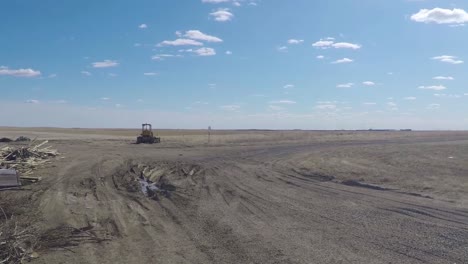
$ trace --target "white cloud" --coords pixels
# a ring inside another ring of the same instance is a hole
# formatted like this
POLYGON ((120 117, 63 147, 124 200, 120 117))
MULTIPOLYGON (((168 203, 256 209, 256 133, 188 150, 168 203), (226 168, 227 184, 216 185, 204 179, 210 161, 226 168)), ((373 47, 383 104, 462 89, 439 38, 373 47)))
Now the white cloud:
POLYGON ((232 55, 232 52, 228 50, 228 51, 225 52, 226 55, 232 55))
POLYGON ((188 30, 184 35, 184 37, 191 39, 209 42, 217 42, 215 43, 223 42, 223 40, 217 37, 205 34, 198 30, 188 30))
POLYGON ((351 43, 345 42, 339 42, 335 43, 333 38, 325 38, 327 39, 322 39, 312 44, 313 47, 324 49, 332 48, 341 49, 352 49, 356 50, 361 48, 362 46, 358 44, 351 43))
POLYGON ((343 42, 338 42, 340 43, 335 43, 332 45, 334 48, 341 49, 352 49, 356 50, 361 48, 361 45, 351 43, 343 42))
POLYGON ((315 57, 320 60, 326 58, 322 55, 318 55, 318 56, 315 57))
POLYGON ((340 88, 350 88, 354 86, 354 83, 346 83, 344 84, 339 84, 335 87, 340 88))
POLYGON ((362 83, 363 85, 368 86, 375 86, 375 83, 371 81, 366 81, 362 83))
POLYGON ((213 3, 215 4, 228 2, 231 0, 202 0, 202 3, 213 3))
POLYGON ((86 76, 91 76, 92 74, 90 72, 86 71, 81 71, 81 75, 82 74, 86 76))
POLYGON ((349 63, 353 62, 353 60, 348 58, 344 58, 342 59, 341 59, 331 62, 333 64, 338 64, 349 63))
POLYGON ((443 90, 448 89, 445 86, 441 85, 435 85, 433 86, 421 86, 417 87, 420 89, 427 90, 443 90))
POLYGON ((444 55, 440 56, 433 57, 430 59, 441 61, 439 62, 443 62, 453 64, 462 64, 465 62, 463 61, 458 59, 458 57, 454 56, 447 55, 444 55))
POLYGON ((107 97, 102 97, 101 100, 104 101, 108 101, 111 99, 107 97))
POLYGON ((393 102, 389 102, 388 101, 387 106, 392 107, 396 107, 397 105, 397 104, 393 102))
POLYGON ((161 47, 164 46, 203 46, 203 43, 200 42, 195 40, 189 39, 184 39, 180 38, 172 41, 166 40, 158 44, 157 46, 161 47))
POLYGON ((109 73, 108 76, 111 77, 116 77, 119 75, 114 73, 109 73))
POLYGON ((366 102, 364 103, 362 104, 364 105, 369 106, 373 106, 378 104, 374 102, 366 102))
POLYGON ((283 86, 283 88, 288 89, 290 89, 296 87, 292 84, 285 84, 287 85, 283 86))
POLYGON ((117 108, 121 108, 124 106, 121 104, 115 104, 115 107, 117 108))
POLYGON ((196 50, 195 49, 195 53, 200 56, 211 56, 216 55, 216 53, 214 49, 212 48, 201 48, 196 50))
POLYGON ((468 93, 464 93, 464 96, 468 96, 468 93))
POLYGON ((416 13, 411 16, 411 20, 418 22, 426 23, 449 24, 462 24, 468 22, 468 13, 464 10, 455 8, 451 10, 449 9, 437 8, 432 9, 422 9, 417 13, 416 13))
POLYGON ((148 76, 156 76, 160 73, 152 72, 146 72, 144 73, 143 74, 143 75, 148 76))
POLYGON ((144 29, 148 28, 147 24, 142 24, 138 26, 138 28, 143 29, 144 29))
POLYGON ((160 61, 165 59, 166 58, 178 57, 182 57, 182 55, 178 55, 166 54, 158 54, 151 57, 152 60, 158 60, 160 61))
POLYGON ((433 95, 436 97, 451 98, 461 98, 461 95, 453 94, 437 94, 437 93, 433 95))
POLYGON ((284 46, 281 46, 277 48, 278 51, 283 52, 287 52, 288 51, 288 47, 284 46))
POLYGON ((454 78, 450 76, 437 76, 432 78, 435 80, 454 80, 454 78))
POLYGON ((37 104, 40 102, 38 100, 32 99, 28 99, 30 100, 26 100, 25 103, 32 104, 37 104))
POLYGON ((210 14, 216 21, 221 22, 231 21, 234 16, 230 11, 229 13, 229 9, 225 8, 220 8, 222 9, 218 9, 218 10, 211 13, 210 14))
POLYGON ((427 106, 427 109, 433 110, 440 109, 441 105, 439 104, 431 104, 427 106))
POLYGON ((405 97, 402 99, 407 100, 415 100, 418 98, 414 97, 410 96, 411 97, 405 97))
POLYGON ((239 105, 224 105, 219 107, 222 109, 228 111, 237 111, 242 107, 239 105))
POLYGON ((296 39, 290 39, 286 42, 288 42, 288 44, 301 44, 305 41, 304 40, 296 39))
POLYGON ((285 110, 285 108, 281 106, 275 105, 270 105, 268 106, 269 110, 276 111, 280 111, 285 110))
POLYGON ((0 66, 0 76, 4 75, 8 76, 21 77, 25 77, 27 78, 32 77, 36 77, 41 75, 41 72, 39 71, 34 70, 30 68, 24 69, 11 69, 7 67, 3 66, 0 66))
POLYGON ((105 61, 97 62, 93 62, 92 65, 95 68, 104 68, 115 67, 119 65, 120 64, 116 61, 112 60, 103 60, 105 61))
POLYGON ((334 42, 335 41, 327 40, 321 40, 319 41, 318 41, 312 44, 313 47, 322 48, 329 48, 334 42))
POLYGON ((291 100, 279 100, 277 101, 272 101, 268 103, 270 104, 296 104, 296 102, 291 100))
POLYGON ((334 104, 318 104, 320 105, 316 105, 315 108, 321 110, 333 110, 337 108, 338 107, 334 104))

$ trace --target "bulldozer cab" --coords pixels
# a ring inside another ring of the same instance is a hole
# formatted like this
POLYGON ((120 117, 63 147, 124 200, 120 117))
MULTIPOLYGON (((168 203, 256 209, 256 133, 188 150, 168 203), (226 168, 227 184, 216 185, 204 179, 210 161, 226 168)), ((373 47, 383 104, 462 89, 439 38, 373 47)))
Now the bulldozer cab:
POLYGON ((142 124, 142 131, 141 135, 144 136, 153 136, 152 129, 152 125, 150 124, 142 124))
POLYGON ((152 125, 150 124, 144 123, 146 124, 142 124, 142 128, 141 135, 137 137, 137 144, 141 144, 142 143, 147 144, 160 143, 160 138, 158 137, 154 137, 154 135, 152 129, 152 125))

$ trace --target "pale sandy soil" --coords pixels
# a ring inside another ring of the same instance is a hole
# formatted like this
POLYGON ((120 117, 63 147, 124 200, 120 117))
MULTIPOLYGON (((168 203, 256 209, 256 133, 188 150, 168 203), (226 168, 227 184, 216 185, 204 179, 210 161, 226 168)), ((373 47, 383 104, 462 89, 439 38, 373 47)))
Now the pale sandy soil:
POLYGON ((0 136, 15 137, 22 135, 46 139, 63 154, 47 167, 37 170, 35 174, 44 178, 40 183, 28 186, 26 191, 0 191, 0 199, 28 201, 19 205, 25 217, 34 213, 38 229, 46 231, 63 225, 88 229, 95 235, 107 239, 101 242, 86 241, 70 248, 41 249, 36 263, 468 263, 468 132, 387 132, 213 131, 210 144, 204 131, 163 130, 158 132, 162 138, 162 145, 132 145, 138 130, 46 129, 0 128, 0 136), (133 181, 146 167, 155 181, 162 177, 174 187, 168 196, 160 195, 158 200, 147 198, 138 190, 133 189, 133 181))

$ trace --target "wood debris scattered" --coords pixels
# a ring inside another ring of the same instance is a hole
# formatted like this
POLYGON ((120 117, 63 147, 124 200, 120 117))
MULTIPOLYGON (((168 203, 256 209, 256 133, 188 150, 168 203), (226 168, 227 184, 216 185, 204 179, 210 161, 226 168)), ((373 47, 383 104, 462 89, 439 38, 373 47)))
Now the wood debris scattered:
MULTIPOLYGON (((10 169, 15 169, 19 172, 24 176, 31 175, 33 170, 40 167, 49 162, 50 159, 59 155, 58 151, 54 149, 51 149, 51 145, 46 147, 47 141, 41 143, 34 146, 31 146, 33 142, 28 146, 24 147, 11 147, 7 146, 0 149, 0 167, 4 167, 10 169)), ((38 181, 41 179, 37 179, 34 181, 38 181)))

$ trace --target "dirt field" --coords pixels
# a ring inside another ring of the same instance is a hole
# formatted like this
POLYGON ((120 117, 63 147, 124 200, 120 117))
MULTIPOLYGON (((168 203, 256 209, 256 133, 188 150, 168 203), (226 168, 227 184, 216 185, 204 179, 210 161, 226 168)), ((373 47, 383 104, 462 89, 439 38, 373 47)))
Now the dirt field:
POLYGON ((37 170, 35 175, 44 177, 41 182, 28 186, 22 191, 0 191, 0 199, 20 208, 19 218, 34 217, 33 225, 46 232, 65 226, 85 231, 96 239, 73 237, 73 244, 38 249, 39 256, 32 263, 384 263, 468 263, 468 132, 387 132, 227 131, 214 131, 208 145, 206 131, 161 130, 162 143, 158 145, 132 145, 138 130, 41 129, 0 128, 0 137, 16 137, 21 135, 46 139, 63 154, 48 166, 37 170), (144 173, 153 181, 164 181, 169 188, 151 198, 144 196, 135 180, 144 173))

